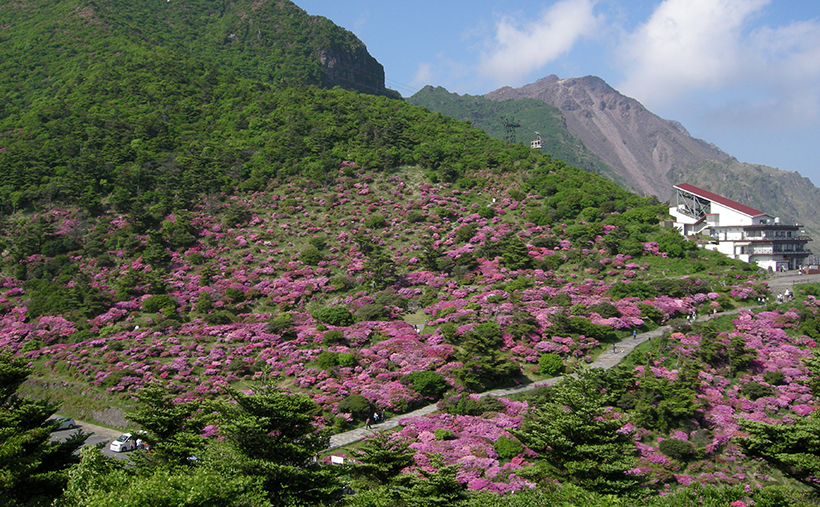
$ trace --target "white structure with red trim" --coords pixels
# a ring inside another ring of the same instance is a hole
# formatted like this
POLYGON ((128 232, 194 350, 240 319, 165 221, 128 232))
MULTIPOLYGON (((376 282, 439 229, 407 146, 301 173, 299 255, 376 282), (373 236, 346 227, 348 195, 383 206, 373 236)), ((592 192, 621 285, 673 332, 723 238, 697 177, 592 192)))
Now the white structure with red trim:
POLYGON ((676 192, 670 207, 670 213, 674 219, 674 225, 684 236, 705 235, 711 239, 705 248, 718 251, 730 257, 748 262, 755 262, 762 268, 782 271, 799 268, 811 252, 805 244, 812 239, 800 232, 800 225, 781 225, 779 218, 686 183, 673 186, 676 192))

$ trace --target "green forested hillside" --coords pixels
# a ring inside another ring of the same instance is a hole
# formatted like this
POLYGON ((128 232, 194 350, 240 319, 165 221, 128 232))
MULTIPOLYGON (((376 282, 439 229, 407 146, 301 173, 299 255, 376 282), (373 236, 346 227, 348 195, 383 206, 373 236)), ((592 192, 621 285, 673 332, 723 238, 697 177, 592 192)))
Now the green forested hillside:
POLYGON ((535 139, 535 132, 540 132, 542 139, 542 151, 584 170, 598 174, 617 183, 623 188, 630 190, 630 186, 595 155, 588 150, 578 138, 567 130, 564 117, 560 110, 539 100, 531 99, 500 101, 491 101, 481 96, 461 95, 449 92, 441 87, 427 86, 406 100, 411 103, 460 120, 469 122, 495 139, 504 139, 506 135, 503 120, 515 120, 520 126, 516 131, 517 141, 528 145, 531 139, 535 139))
POLYGON ((329 86, 344 72, 321 63, 316 48, 354 55, 360 43, 322 19, 308 18, 289 2, 133 2, 70 0, 44 4, 21 1, 0 5, 0 252, 0 453, 0 506, 363 505, 373 506, 570 505, 811 505, 815 496, 794 482, 818 476, 815 446, 788 445, 794 435, 814 441, 817 361, 804 363, 820 338, 818 287, 801 288, 793 309, 772 304, 755 316, 754 303, 770 293, 754 267, 703 250, 657 223, 667 215, 664 204, 625 191, 612 182, 521 144, 509 145, 462 121, 389 97, 329 86), (136 432, 152 451, 131 450, 131 460, 114 461, 91 446, 75 457, 82 435, 60 445, 50 441, 59 423, 42 423, 57 404, 25 400, 25 395, 62 401, 61 414, 136 432), (331 434, 370 426, 376 413, 403 420, 396 431, 332 453, 356 460, 337 467, 325 452, 331 434), (572 373, 569 381, 515 399, 477 394, 572 373), (759 439, 797 414, 810 422, 774 434, 782 451, 773 459, 759 439), (615 357, 624 340, 640 347, 615 370, 588 369, 600 357, 615 357), (416 408, 436 403, 436 414, 404 417, 416 408), (282 36, 267 45, 267 28, 282 36))
POLYGON ((181 58, 192 57, 206 61, 213 67, 234 72, 241 76, 273 84, 278 87, 312 85, 327 87, 338 85, 343 88, 397 97, 397 93, 384 89, 383 67, 368 54, 365 45, 350 32, 319 16, 310 16, 289 0, 262 0, 165 2, 148 0, 51 0, 32 2, 23 0, 0 5, 0 39, 3 43, 6 70, 22 64, 25 84, 31 85, 31 79, 56 79, 66 70, 80 63, 93 66, 93 62, 139 47, 150 51, 164 49, 179 53, 181 58), (337 62, 344 72, 336 72, 330 63, 337 62))
MULTIPOLYGON (((54 2, 53 9, 34 11, 34 4, 8 4, 0 12, 4 29, 0 31, 5 58, 0 66, 0 164, 0 205, 7 213, 35 203, 72 202, 96 211, 102 203, 124 211, 136 206, 144 211, 162 202, 155 215, 189 205, 196 196, 218 191, 262 189, 270 177, 300 172, 328 183, 341 160, 356 158, 360 165, 390 167, 411 163, 435 170, 448 161, 443 179, 453 180, 463 168, 509 164, 508 149, 497 143, 485 144, 485 135, 441 115, 429 115, 402 102, 338 91, 281 88, 282 84, 318 85, 322 81, 310 56, 314 44, 342 45, 350 34, 336 27, 306 33, 299 28, 330 23, 307 16, 290 3, 262 4, 283 19, 267 21, 279 27, 294 23, 294 29, 277 32, 286 40, 274 44, 280 51, 274 60, 257 58, 265 51, 237 51, 206 44, 207 38, 189 35, 213 27, 207 1, 175 9, 165 18, 152 18, 148 3, 54 2), (293 73, 294 79, 277 77, 276 72, 293 73)), ((515 148, 515 158, 531 156, 522 148, 515 148)), ((238 4, 231 4, 234 17, 242 14, 238 4)))

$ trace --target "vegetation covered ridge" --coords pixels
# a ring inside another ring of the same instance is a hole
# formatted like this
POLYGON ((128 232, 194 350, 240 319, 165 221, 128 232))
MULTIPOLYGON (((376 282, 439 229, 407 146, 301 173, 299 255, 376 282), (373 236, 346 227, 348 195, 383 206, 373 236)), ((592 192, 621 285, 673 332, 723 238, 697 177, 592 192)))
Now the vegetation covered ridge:
POLYGON ((312 34, 300 39, 306 17, 289 2, 184 3, 54 2, 52 12, 21 1, 1 7, 0 37, 10 56, 1 62, 0 206, 3 258, 0 275, 0 369, 0 505, 504 505, 645 503, 659 505, 795 505, 816 503, 816 391, 817 287, 805 287, 790 305, 692 325, 691 315, 755 304, 770 292, 753 267, 699 249, 659 223, 667 208, 533 149, 494 140, 469 125, 390 98, 331 88, 313 70, 312 34), (53 425, 41 425, 56 403, 28 400, 22 394, 61 401, 64 415, 104 422, 114 407, 126 412, 123 429, 139 430, 152 451, 133 453, 126 467, 90 447, 73 457, 82 436, 65 445, 48 443, 53 425), (322 455, 331 434, 437 402, 440 411, 343 452, 355 462, 335 467, 322 455), (243 31, 211 45, 232 19, 278 22, 287 37, 269 47, 282 51, 282 66, 265 63, 243 31), (588 370, 595 357, 618 340, 663 324, 675 328, 611 371, 588 370), (473 396, 488 389, 551 377, 561 372, 578 376, 520 399, 473 396), (164 10, 168 23, 137 18, 164 10))

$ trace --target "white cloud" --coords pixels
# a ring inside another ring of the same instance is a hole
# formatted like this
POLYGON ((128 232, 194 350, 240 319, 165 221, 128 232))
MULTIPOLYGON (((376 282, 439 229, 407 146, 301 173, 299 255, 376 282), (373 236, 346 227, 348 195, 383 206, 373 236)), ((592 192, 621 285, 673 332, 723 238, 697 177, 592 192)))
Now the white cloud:
POLYGON ((428 63, 420 63, 418 67, 411 83, 410 83, 413 87, 418 88, 430 84, 433 80, 433 76, 432 65, 428 63))
POLYGON ((703 113, 726 122, 744 122, 767 121, 769 126, 803 124, 817 119, 820 95, 820 24, 817 20, 797 22, 781 27, 759 26, 769 0, 664 0, 647 21, 625 38, 618 51, 622 61, 626 79, 618 88, 625 94, 636 97, 652 109, 692 100, 700 94, 709 93, 710 110, 703 113))
POLYGON ((560 0, 542 12, 538 20, 522 23, 508 16, 501 19, 497 26, 494 40, 488 53, 483 55, 480 67, 481 73, 490 78, 508 85, 518 84, 531 72, 558 58, 568 52, 583 37, 594 34, 599 21, 592 12, 597 0, 560 0))

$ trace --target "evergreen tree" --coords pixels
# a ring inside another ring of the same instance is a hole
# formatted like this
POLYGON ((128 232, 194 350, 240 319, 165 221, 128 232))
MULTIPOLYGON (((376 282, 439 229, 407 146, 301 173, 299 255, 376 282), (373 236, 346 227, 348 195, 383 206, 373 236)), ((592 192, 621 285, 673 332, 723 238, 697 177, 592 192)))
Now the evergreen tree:
POLYGON ((31 400, 17 396, 16 392, 31 372, 24 359, 0 354, 0 506, 44 505, 59 497, 67 483, 69 470, 79 461, 73 453, 83 445, 88 436, 79 431, 62 443, 50 442, 50 434, 57 424, 44 424, 45 420, 60 407, 47 401, 31 400))
POLYGON ((350 472, 353 476, 365 481, 373 481, 381 486, 389 483, 400 474, 401 470, 413 464, 414 460, 413 454, 409 447, 410 443, 408 440, 394 439, 383 433, 379 433, 364 441, 357 449, 350 453, 357 463, 350 472))
POLYGON ((614 397, 607 389, 606 372, 598 369, 581 370, 577 378, 568 377, 555 387, 551 397, 545 404, 532 408, 520 429, 514 432, 521 442, 534 451, 549 465, 550 469, 559 479, 569 481, 586 489, 600 493, 623 494, 633 492, 640 483, 640 479, 628 473, 636 464, 635 456, 636 450, 629 433, 623 430, 627 419, 616 415, 612 408, 614 397))
POLYGON ((215 469, 224 473, 237 473, 260 480, 270 502, 276 505, 292 505, 296 504, 313 505, 332 498, 339 488, 335 470, 321 465, 315 461, 316 456, 329 445, 329 435, 325 432, 320 432, 313 425, 316 405, 308 396, 301 394, 289 394, 266 388, 259 389, 253 394, 247 394, 232 388, 225 388, 233 401, 215 403, 210 409, 214 411, 220 435, 225 437, 226 446, 222 451, 222 460, 211 464, 215 469))
POLYGON ((772 466, 780 470, 785 474, 815 489, 820 490, 817 480, 820 475, 820 420, 813 414, 804 418, 796 418, 792 424, 774 424, 743 419, 738 419, 744 430, 749 433, 749 437, 739 439, 739 443, 747 454, 764 459, 772 466))

